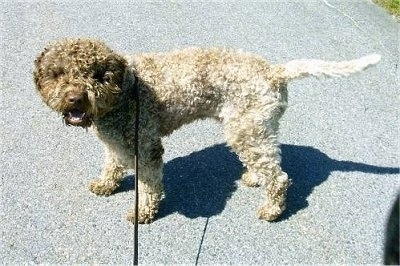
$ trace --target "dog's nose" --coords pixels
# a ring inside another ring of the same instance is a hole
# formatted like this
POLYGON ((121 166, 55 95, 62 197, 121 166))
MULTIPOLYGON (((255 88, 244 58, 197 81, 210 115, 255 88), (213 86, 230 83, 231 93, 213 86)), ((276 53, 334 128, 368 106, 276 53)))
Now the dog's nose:
POLYGON ((72 92, 68 92, 65 97, 65 102, 70 105, 76 106, 80 106, 84 104, 86 100, 85 96, 86 97, 87 97, 84 93, 71 91, 72 92))
POLYGON ((82 104, 83 100, 83 96, 81 95, 71 95, 69 96, 68 97, 68 103, 76 105, 76 104, 80 105, 78 104, 82 104))

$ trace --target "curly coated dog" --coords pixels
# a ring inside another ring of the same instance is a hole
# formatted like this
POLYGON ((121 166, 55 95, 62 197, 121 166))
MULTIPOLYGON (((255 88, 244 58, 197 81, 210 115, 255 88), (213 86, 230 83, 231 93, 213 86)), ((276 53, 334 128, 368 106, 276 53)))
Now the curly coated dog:
MULTIPOLYGON (((266 197, 258 212, 258 218, 270 221, 276 219, 285 209, 286 192, 290 182, 288 176, 281 168, 280 150, 277 139, 279 120, 287 107, 287 84, 289 80, 311 76, 346 76, 360 71, 380 61, 380 56, 375 54, 351 61, 333 62, 318 60, 295 60, 281 65, 271 65, 263 58, 249 53, 219 48, 188 48, 165 53, 149 53, 126 56, 117 54, 102 42, 89 39, 65 39, 49 45, 35 60, 34 80, 43 100, 50 108, 62 114, 65 124, 87 128, 91 127, 105 145, 106 157, 101 176, 90 183, 90 190, 97 195, 111 195, 124 177, 125 170, 134 168, 134 133, 136 106, 132 93, 137 89, 140 96, 139 152, 139 223, 148 223, 155 219, 163 193, 163 148, 161 138, 170 134, 176 129, 197 119, 214 118, 222 123, 227 143, 246 167, 241 179, 248 186, 265 186, 266 197)), ((128 219, 132 221, 133 211, 128 213, 128 219)))

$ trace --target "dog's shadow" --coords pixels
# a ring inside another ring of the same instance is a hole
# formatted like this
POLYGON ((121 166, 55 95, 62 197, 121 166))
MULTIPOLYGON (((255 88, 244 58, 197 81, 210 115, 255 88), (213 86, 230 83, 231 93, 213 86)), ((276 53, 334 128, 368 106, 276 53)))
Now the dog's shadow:
MULTIPOLYGON (((210 217, 221 213, 224 209, 227 201, 237 188, 236 184, 243 170, 242 165, 235 154, 224 144, 219 144, 191 154, 187 156, 174 159, 165 164, 164 173, 165 198, 162 202, 158 217, 163 217, 175 212, 182 214, 189 218, 210 217)), ((343 161, 332 159, 317 149, 311 147, 282 144, 282 167, 292 180, 293 185, 288 188, 287 209, 280 220, 288 218, 308 206, 307 198, 312 192, 314 188, 324 182, 329 176, 332 171, 354 172, 354 171, 377 174, 399 174, 399 168, 391 167, 383 167, 348 161, 343 161)), ((131 190, 133 186, 132 175, 121 183, 120 191, 131 190)), ((260 197, 260 203, 264 195, 263 193, 260 197)))

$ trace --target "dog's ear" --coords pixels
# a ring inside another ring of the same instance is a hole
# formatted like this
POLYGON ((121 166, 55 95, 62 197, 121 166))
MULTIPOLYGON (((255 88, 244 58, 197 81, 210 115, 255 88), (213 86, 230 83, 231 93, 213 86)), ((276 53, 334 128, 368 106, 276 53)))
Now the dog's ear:
POLYGON ((103 83, 111 83, 116 85, 121 88, 123 81, 123 76, 126 68, 128 64, 126 60, 121 56, 112 52, 106 56, 106 58, 94 64, 94 69, 93 78, 97 80, 98 82, 103 83))
POLYGON ((113 83, 117 85, 121 88, 123 83, 124 75, 126 68, 128 65, 127 61, 121 56, 115 53, 111 53, 107 56, 106 61, 105 77, 107 80, 107 78, 111 79, 113 83))
POLYGON ((41 66, 42 60, 45 55, 48 51, 47 47, 40 55, 38 55, 34 61, 34 66, 35 66, 33 74, 35 85, 36 83, 36 87, 40 92, 40 81, 43 77, 43 71, 40 66, 41 66))

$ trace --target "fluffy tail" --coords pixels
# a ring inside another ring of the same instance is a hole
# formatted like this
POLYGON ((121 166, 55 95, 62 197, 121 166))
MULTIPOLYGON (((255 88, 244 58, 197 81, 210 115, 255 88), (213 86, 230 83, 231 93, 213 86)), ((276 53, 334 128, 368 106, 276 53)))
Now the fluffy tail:
POLYGON ((313 59, 309 60, 305 59, 295 60, 289 62, 283 65, 281 65, 284 69, 282 74, 284 75, 286 79, 292 79, 301 78, 309 76, 313 76, 318 77, 322 76, 335 77, 348 76, 351 74, 359 72, 367 68, 368 67, 377 63, 381 60, 381 56, 377 54, 372 54, 355 60, 347 61, 343 61, 337 62, 331 61, 315 60, 313 59))

